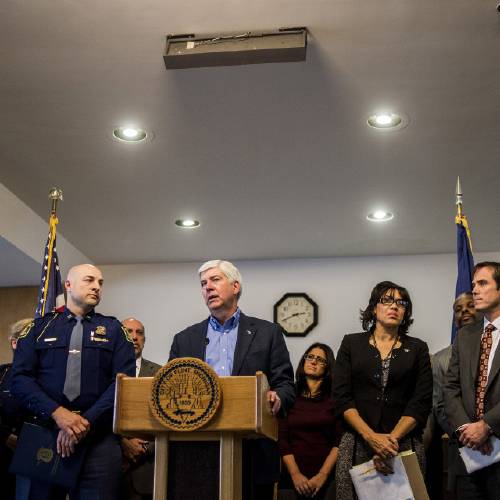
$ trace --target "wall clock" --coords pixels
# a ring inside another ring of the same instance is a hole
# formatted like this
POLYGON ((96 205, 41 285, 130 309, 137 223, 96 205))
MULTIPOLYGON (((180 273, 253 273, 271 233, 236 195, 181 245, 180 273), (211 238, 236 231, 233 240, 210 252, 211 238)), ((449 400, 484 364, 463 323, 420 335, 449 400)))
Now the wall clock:
POLYGON ((274 322, 279 324, 285 331, 285 335, 290 336, 306 336, 318 323, 318 306, 306 293, 287 293, 276 302, 274 306, 274 322))

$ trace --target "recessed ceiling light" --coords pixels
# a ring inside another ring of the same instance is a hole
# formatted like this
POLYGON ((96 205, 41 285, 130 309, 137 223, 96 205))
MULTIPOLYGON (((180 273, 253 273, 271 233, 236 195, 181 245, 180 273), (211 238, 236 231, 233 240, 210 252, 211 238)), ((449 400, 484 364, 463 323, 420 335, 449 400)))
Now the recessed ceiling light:
POLYGON ((395 216, 391 213, 383 210, 377 210, 367 215, 367 219, 370 221, 375 222, 385 222, 393 219, 394 217, 395 216))
POLYGON ((368 125, 374 128, 379 129, 392 129, 398 127, 403 123, 403 119, 400 115, 393 113, 384 112, 382 113, 378 113, 370 116, 367 121, 368 125))
POLYGON ((113 130, 113 137, 121 141, 128 142, 139 142, 144 140, 148 135, 146 131, 142 129, 136 127, 130 126, 122 126, 124 127, 119 127, 113 130))
POLYGON ((198 220, 190 219, 179 219, 175 221, 175 223, 178 227, 187 228, 195 228, 200 226, 200 222, 198 220))

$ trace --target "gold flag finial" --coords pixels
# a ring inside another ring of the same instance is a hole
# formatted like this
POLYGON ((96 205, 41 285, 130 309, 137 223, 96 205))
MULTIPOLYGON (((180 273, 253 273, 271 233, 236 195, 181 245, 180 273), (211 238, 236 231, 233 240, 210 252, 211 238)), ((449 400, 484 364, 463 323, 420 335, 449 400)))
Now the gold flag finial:
POLYGON ((456 188, 456 198, 457 212, 457 216, 460 217, 462 216, 462 201, 463 195, 460 182, 460 178, 458 175, 457 179, 456 188))
POLYGON ((50 191, 48 196, 49 198, 52 202, 51 215, 56 215, 57 209, 57 205, 58 201, 63 201, 63 194, 62 190, 56 187, 52 187, 50 191))

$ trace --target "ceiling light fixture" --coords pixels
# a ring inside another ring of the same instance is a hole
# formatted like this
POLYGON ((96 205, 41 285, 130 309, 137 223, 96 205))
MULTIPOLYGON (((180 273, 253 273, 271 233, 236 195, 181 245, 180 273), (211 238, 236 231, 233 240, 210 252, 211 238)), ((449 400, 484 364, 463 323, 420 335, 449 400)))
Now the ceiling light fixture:
POLYGON ((378 113, 372 115, 368 118, 367 122, 369 126, 378 129, 390 129, 401 128, 407 124, 407 120, 405 121, 402 116, 398 114, 386 112, 378 113))
POLYGON ((130 126, 122 126, 124 127, 119 127, 113 130, 113 134, 114 138, 124 142, 139 142, 144 140, 148 135, 146 131, 142 129, 136 127, 130 126))
POLYGON ((200 222, 198 220, 190 219, 179 219, 175 221, 175 225, 182 228, 196 228, 200 226, 200 222))
POLYGON ((394 218, 394 214, 391 213, 383 210, 377 210, 373 212, 368 214, 366 218, 370 221, 375 222, 384 222, 392 220, 394 218))

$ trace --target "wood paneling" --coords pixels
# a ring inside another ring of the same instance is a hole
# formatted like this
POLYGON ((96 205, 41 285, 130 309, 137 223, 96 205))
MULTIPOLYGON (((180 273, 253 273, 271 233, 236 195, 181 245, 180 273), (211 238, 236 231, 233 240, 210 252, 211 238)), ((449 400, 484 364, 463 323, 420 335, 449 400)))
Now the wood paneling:
POLYGON ((9 326, 20 319, 25 318, 33 317, 36 306, 38 287, 9 287, 5 288, 0 288, 0 363, 6 363, 11 361, 12 356, 8 339, 9 335, 9 326))

